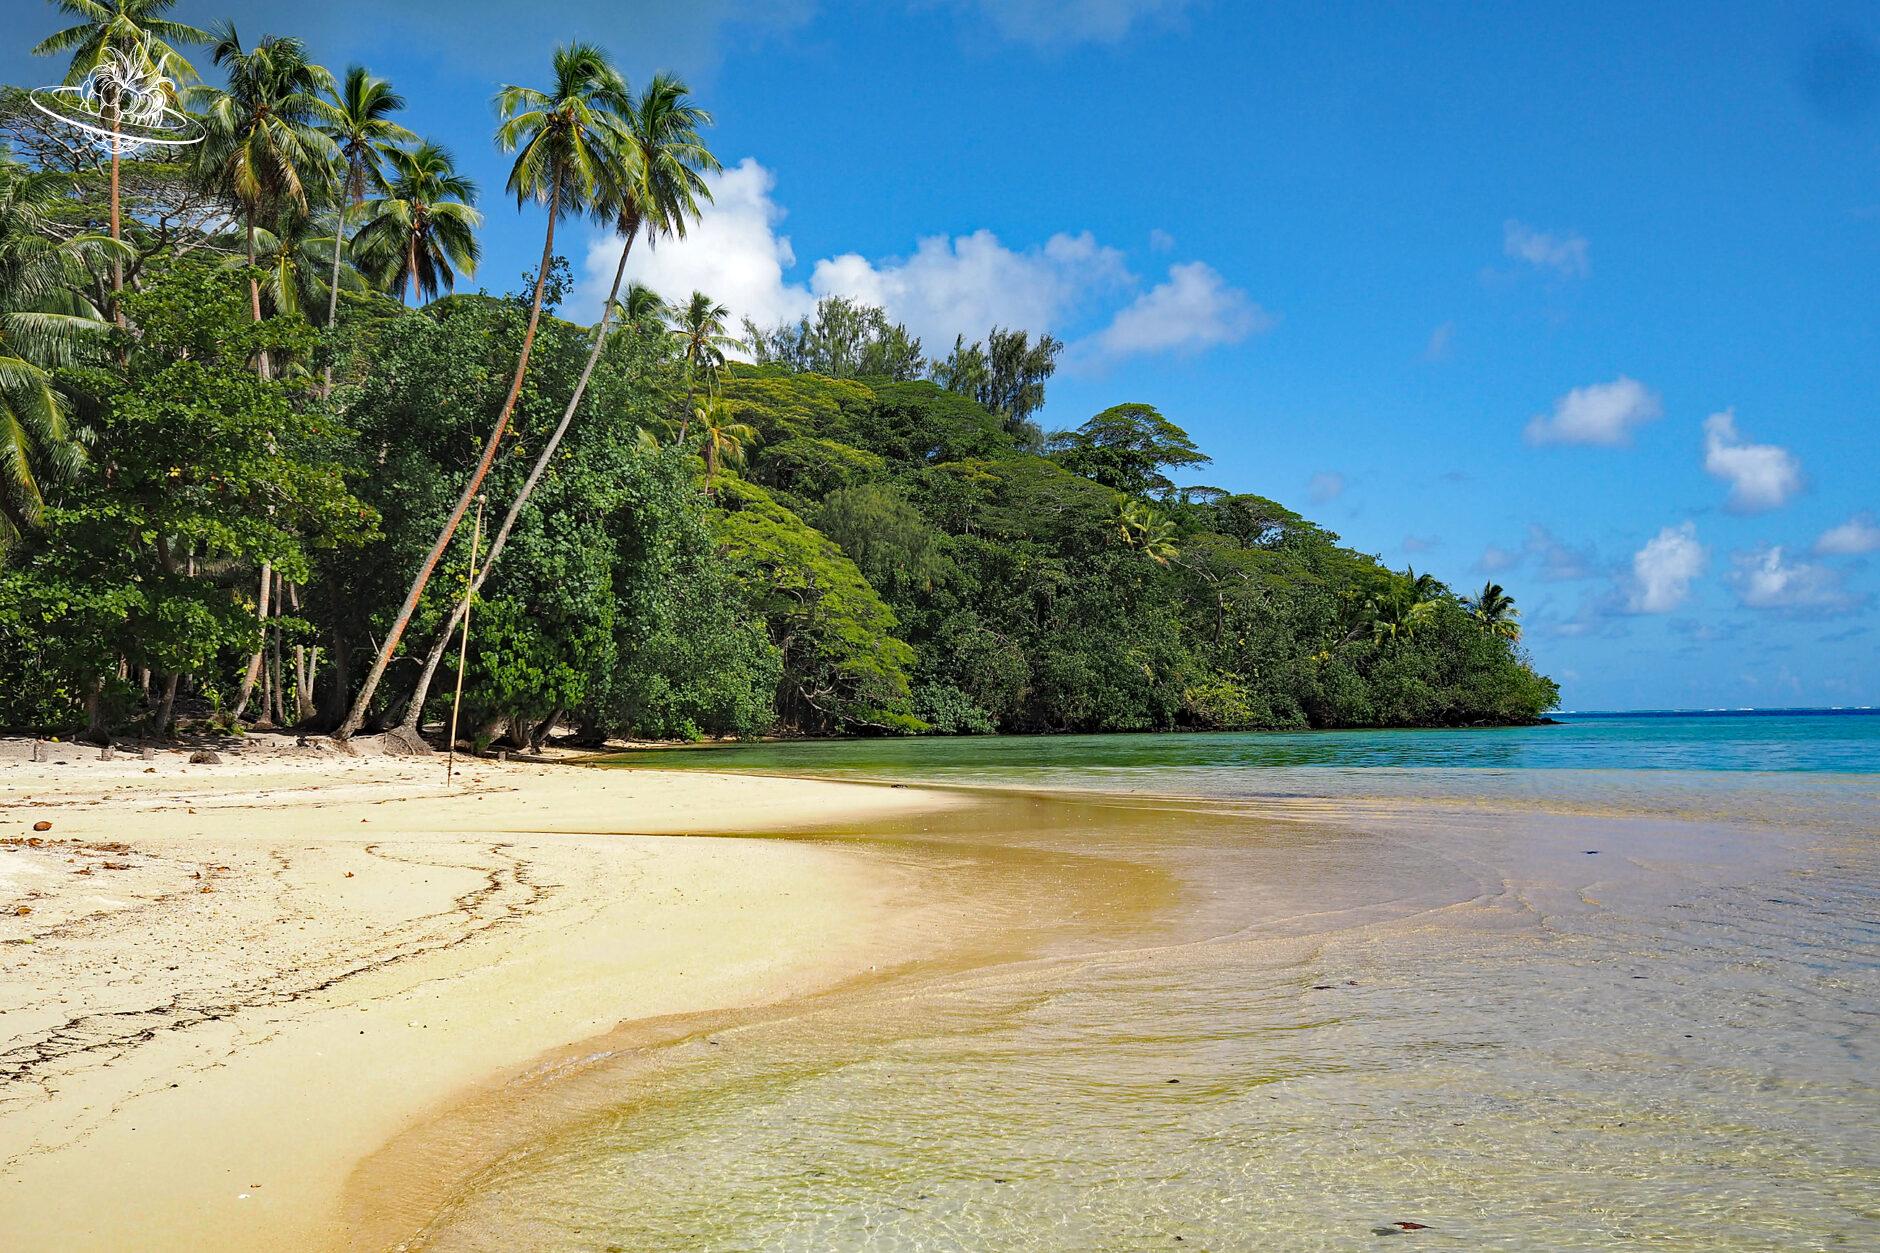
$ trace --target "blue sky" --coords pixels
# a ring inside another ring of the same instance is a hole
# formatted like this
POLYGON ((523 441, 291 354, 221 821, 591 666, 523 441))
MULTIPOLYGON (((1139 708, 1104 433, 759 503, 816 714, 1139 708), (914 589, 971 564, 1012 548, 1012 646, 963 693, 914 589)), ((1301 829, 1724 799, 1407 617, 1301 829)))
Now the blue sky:
MULTIPOLYGON (((828 291, 876 299, 937 347, 996 322, 1048 330, 1071 343, 1043 419, 1064 427, 1124 399, 1155 403, 1216 457, 1197 480, 1277 497, 1397 566, 1411 563, 1465 589, 1492 575, 1518 597, 1537 664, 1562 680, 1567 708, 1880 703, 1880 39, 1872 4, 1508 5, 1229 4, 1224 0, 703 0, 685 5, 181 1, 177 15, 204 24, 231 14, 247 36, 296 32, 333 68, 361 59, 411 98, 410 125, 452 147, 486 191, 485 287, 513 287, 539 251, 541 217, 501 198, 505 160, 490 147, 490 94, 500 81, 539 82, 553 42, 578 35, 607 45, 635 80, 661 67, 681 72, 718 117, 714 144, 728 166, 716 209, 694 239, 645 258, 640 273, 672 296, 699 286, 763 320, 794 314, 828 291)), ((38 0, 0 0, 8 31, 0 74, 16 82, 57 77, 21 51, 57 21, 38 0)), ((609 255, 583 226, 563 249, 583 274, 609 255)))

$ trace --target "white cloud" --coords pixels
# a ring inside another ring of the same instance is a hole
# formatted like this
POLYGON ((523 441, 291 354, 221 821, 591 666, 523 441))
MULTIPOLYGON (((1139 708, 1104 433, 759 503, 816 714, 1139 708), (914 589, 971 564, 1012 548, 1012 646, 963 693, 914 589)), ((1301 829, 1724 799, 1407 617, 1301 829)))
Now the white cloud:
POLYGON ((1634 555, 1628 607, 1634 613, 1663 613, 1671 611, 1687 599, 1691 583, 1705 570, 1709 554, 1698 540, 1694 522, 1687 521, 1676 527, 1666 526, 1634 555))
POLYGON ((1588 240, 1574 233, 1556 234, 1541 231, 1510 218, 1504 225, 1504 254, 1539 268, 1551 270, 1564 277, 1584 277, 1589 271, 1588 240))
POLYGON ((1732 489, 1728 507, 1737 512, 1761 512, 1782 506, 1802 485, 1801 463, 1781 446, 1745 443, 1736 429, 1733 410, 1727 410, 1708 417, 1704 423, 1705 443, 1705 468, 1711 475, 1729 481, 1732 489))
POLYGON ((872 262, 854 252, 816 262, 808 286, 815 297, 840 295, 881 307, 921 338, 931 352, 944 352, 958 333, 974 339, 997 325, 1039 332, 1052 329, 1094 295, 1125 286, 1131 278, 1121 251, 1099 244, 1090 233, 1053 235, 1044 245, 1020 251, 1007 248, 991 231, 983 230, 955 238, 935 236, 920 240, 912 256, 872 262))
MULTIPOLYGON (((748 158, 709 179, 714 197, 684 240, 667 239, 652 247, 636 243, 627 271, 628 277, 643 282, 670 302, 681 303, 695 290, 702 290, 731 309, 733 329, 747 315, 763 325, 800 316, 811 310, 815 299, 806 286, 786 282, 785 274, 796 262, 789 237, 776 231, 786 213, 771 196, 775 176, 753 159, 748 158)), ((595 317, 618 262, 619 241, 611 232, 598 235, 588 250, 581 282, 571 303, 579 318, 595 317)))
POLYGON ((1313 504, 1323 504, 1340 496, 1345 491, 1346 481, 1341 473, 1322 471, 1314 474, 1308 482, 1307 491, 1309 501, 1313 504))
POLYGON ((1116 313, 1109 325, 1078 346, 1086 352, 1111 361, 1129 356, 1160 352, 1191 353, 1237 341, 1273 326, 1274 317, 1249 299, 1245 292, 1228 285, 1219 273, 1201 261, 1172 264, 1168 278, 1116 313))
POLYGON ((1819 555, 1858 555, 1880 551, 1880 529, 1871 513, 1863 512, 1850 518, 1845 522, 1826 531, 1818 538, 1814 546, 1814 552, 1819 555))
POLYGON ((1842 586, 1839 574, 1824 565, 1788 561, 1781 546, 1775 545, 1733 555, 1734 569, 1731 576, 1741 605, 1754 609, 1837 611, 1852 607, 1857 602, 1842 586))
POLYGON ((1116 44, 1140 24, 1174 21, 1189 8, 1192 0, 955 0, 955 4, 970 4, 980 10, 999 33, 1012 40, 1040 47, 1052 47, 1084 43, 1116 44))
POLYGON ((1153 251, 1164 252, 1172 250, 1175 245, 1174 236, 1165 230, 1159 228, 1152 228, 1149 234, 1149 246, 1153 251))
MULTIPOLYGON (((874 259, 851 252, 815 261, 805 282, 791 277, 798 263, 790 238, 779 230, 787 213, 774 196, 775 176, 756 160, 748 158, 709 179, 714 195, 686 239, 636 246, 627 273, 675 302, 700 289, 730 308, 733 327, 748 317, 765 327, 807 315, 821 297, 840 295, 878 306, 921 338, 928 353, 945 353, 956 334, 982 338, 994 325, 1062 335, 1139 287, 1122 251, 1099 242, 1091 233, 1057 233, 1035 247, 1010 248, 989 230, 920 239, 909 256, 874 259)), ((1073 345, 1072 356, 1095 361, 1156 352, 1191 352, 1238 340, 1271 324, 1272 317, 1203 262, 1171 265, 1166 279, 1115 311, 1106 325, 1073 345)), ((594 317, 618 260, 618 241, 610 234, 598 233, 588 249, 570 312, 581 319, 594 317)))
POLYGON ((1634 379, 1622 375, 1612 382, 1575 388, 1557 400, 1551 415, 1535 415, 1526 426, 1526 439, 1532 444, 1630 445, 1634 428, 1663 416, 1658 395, 1634 379))

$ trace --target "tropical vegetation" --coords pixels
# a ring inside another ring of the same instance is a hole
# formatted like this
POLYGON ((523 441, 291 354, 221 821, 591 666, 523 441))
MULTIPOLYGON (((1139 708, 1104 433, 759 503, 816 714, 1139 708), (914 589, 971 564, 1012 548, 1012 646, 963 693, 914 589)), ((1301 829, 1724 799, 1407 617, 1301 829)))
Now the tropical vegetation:
POLYGON ((1458 724, 1530 720, 1553 706, 1557 689, 1527 664, 1513 599, 1496 584, 1463 598, 1427 574, 1393 570, 1271 499, 1192 482, 1209 457, 1150 403, 1121 403, 1052 431, 1040 425, 1061 342, 1020 328, 965 328, 938 357, 882 309, 834 296, 794 323, 733 329, 733 312, 709 292, 656 292, 629 280, 636 248, 679 245, 711 198, 710 116, 678 78, 658 74, 635 91, 599 48, 577 42, 555 50, 538 85, 498 89, 495 144, 513 159, 505 190, 542 233, 539 264, 514 293, 466 292, 481 259, 479 192, 444 149, 401 124, 402 96, 363 66, 333 76, 297 38, 185 26, 158 0, 57 0, 78 22, 41 46, 74 78, 108 54, 166 64, 206 138, 186 159, 71 144, 13 88, 0 94, 0 727, 105 738, 277 727, 341 737, 383 729, 414 743, 439 723, 458 674, 454 634, 474 603, 462 698, 471 739, 535 747, 558 728, 580 738, 965 733, 1458 724), (583 216, 612 234, 619 256, 599 307, 572 309, 565 226, 583 216), (178 50, 205 44, 215 83, 197 82, 178 50), (471 511, 488 519, 473 554, 471 511))

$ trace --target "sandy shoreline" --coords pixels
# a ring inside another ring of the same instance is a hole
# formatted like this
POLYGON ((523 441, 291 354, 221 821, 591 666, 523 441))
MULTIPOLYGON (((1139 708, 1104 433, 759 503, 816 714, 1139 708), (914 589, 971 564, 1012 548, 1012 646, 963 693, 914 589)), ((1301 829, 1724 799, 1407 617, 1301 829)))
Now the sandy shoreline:
POLYGON ((664 838, 896 820, 964 802, 941 793, 787 779, 472 761, 446 794, 440 760, 334 757, 256 744, 216 765, 190 765, 180 752, 100 761, 97 750, 70 745, 40 764, 16 741, 0 751, 0 1176, 0 1228, 12 1249, 350 1247, 341 1192, 355 1166, 457 1093, 628 1021, 768 1004, 918 957, 942 943, 938 919, 912 905, 912 874, 891 860, 804 841, 664 838))

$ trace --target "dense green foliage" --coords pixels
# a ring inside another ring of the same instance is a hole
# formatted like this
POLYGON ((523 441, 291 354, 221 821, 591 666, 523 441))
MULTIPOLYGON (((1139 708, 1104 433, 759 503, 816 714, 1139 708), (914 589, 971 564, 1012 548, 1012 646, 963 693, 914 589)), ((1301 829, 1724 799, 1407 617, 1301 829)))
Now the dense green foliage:
POLYGON ((1061 344, 999 327, 935 360, 879 309, 831 298, 806 319, 733 339, 712 296, 625 288, 598 327, 557 317, 571 280, 553 251, 555 219, 584 210, 614 227, 625 260, 636 239, 683 236, 715 166, 683 84, 661 77, 636 98, 595 48, 560 50, 549 90, 503 89, 501 145, 517 154, 509 190, 550 210, 541 268, 519 296, 449 295, 416 309, 400 303, 449 289, 476 261, 474 187, 451 173, 447 156, 389 121, 400 98, 360 69, 339 84, 292 39, 244 44, 228 29, 212 50, 230 85, 199 92, 210 134, 194 169, 129 161, 109 170, 0 97, 12 158, 0 161, 0 413, 0 726, 166 735, 181 717, 222 730, 271 722, 309 731, 436 724, 461 681, 465 735, 534 746, 557 725, 601 738, 820 733, 951 733, 1440 724, 1531 719, 1554 705, 1556 687, 1527 666, 1512 598, 1494 584, 1464 601, 1431 578, 1388 569, 1270 499, 1174 483, 1208 457, 1148 403, 1122 403, 1048 437, 1036 424, 1061 344), (449 632, 472 604, 466 672, 449 632))

